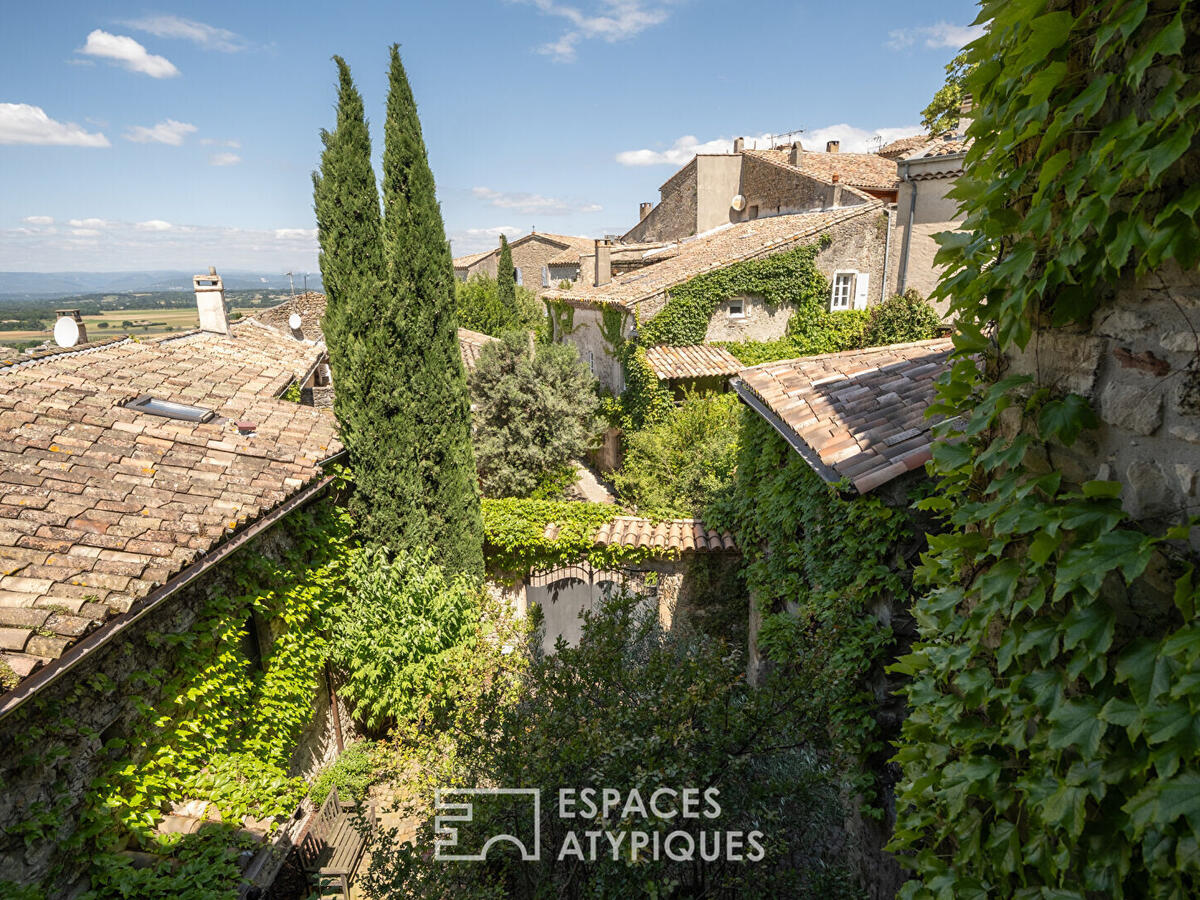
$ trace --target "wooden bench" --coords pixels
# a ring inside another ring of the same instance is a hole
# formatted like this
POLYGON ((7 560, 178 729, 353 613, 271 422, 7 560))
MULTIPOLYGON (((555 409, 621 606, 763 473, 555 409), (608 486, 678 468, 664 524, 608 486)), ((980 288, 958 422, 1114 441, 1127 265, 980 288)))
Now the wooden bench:
POLYGON ((350 878, 355 875, 365 850, 368 838, 374 834, 376 819, 374 805, 368 807, 367 821, 370 830, 365 836, 356 826, 356 810, 360 805, 340 802, 336 786, 332 786, 328 796, 314 817, 299 847, 299 854, 305 871, 316 875, 318 889, 323 892, 327 886, 337 887, 345 897, 349 898, 350 878))

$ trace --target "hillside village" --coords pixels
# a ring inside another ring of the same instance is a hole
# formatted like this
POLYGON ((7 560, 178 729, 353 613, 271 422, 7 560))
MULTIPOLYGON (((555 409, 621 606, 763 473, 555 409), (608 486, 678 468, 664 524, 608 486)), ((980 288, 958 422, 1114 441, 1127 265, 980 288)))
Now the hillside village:
POLYGON ((1001 15, 971 53, 995 70, 968 77, 950 129, 907 136, 866 153, 735 138, 726 152, 694 155, 615 235, 507 234, 496 248, 451 259, 407 74, 392 46, 384 171, 377 191, 362 96, 339 57, 337 126, 325 134, 314 190, 325 289, 233 317, 218 264, 193 277, 198 329, 161 335, 87 334, 76 310, 60 310, 59 343, 0 358, 0 820, 0 898, 595 897, 1187 897, 1200 893, 1197 560, 1200 550, 1200 235, 1196 215, 1200 91, 1187 54, 1200 40, 1196 11, 1170 3, 1178 41, 1104 11, 1070 17, 1043 49, 1075 80, 1041 91, 1027 24, 1001 15), (446 807, 447 789, 543 791, 532 820, 543 852, 529 854, 520 806, 446 807), (1111 141, 1112 183, 1089 187, 1098 152, 1064 134, 1078 118, 1111 141), (592 853, 570 851, 584 831, 563 808, 562 789, 594 791, 592 853), (1169 111, 1120 73, 1146 47, 1144 67, 1179 96, 1169 111), (715 816, 688 813, 687 790, 721 800, 715 816), (1060 220, 1067 196, 1083 227, 1060 220), (649 796, 670 792, 669 816, 649 796), (510 839, 488 856, 489 834, 510 839))

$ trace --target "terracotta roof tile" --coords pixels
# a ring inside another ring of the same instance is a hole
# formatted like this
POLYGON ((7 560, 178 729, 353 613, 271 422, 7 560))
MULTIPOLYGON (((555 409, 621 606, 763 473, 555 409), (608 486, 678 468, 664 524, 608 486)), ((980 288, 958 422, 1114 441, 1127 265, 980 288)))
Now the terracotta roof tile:
POLYGON ((875 154, 891 160, 897 160, 929 142, 932 138, 926 134, 916 134, 893 141, 883 146, 875 154))
POLYGON ((756 399, 769 413, 768 419, 791 442, 824 480, 834 482, 846 479, 862 494, 922 465, 931 458, 933 420, 924 415, 934 397, 934 381, 948 366, 953 344, 948 337, 934 340, 773 362, 740 371, 735 387, 746 400, 756 399))
POLYGON ((660 380, 735 375, 743 365, 728 351, 720 346, 707 345, 679 346, 656 346, 646 349, 647 362, 660 380))
POLYGON ((899 180, 896 162, 874 153, 826 153, 802 150, 799 165, 791 165, 789 150, 746 150, 745 154, 782 166, 829 183, 833 182, 835 175, 840 183, 861 189, 894 190, 898 186, 899 180))
POLYGON ((550 290, 542 293, 544 297, 585 305, 614 304, 631 309, 641 302, 703 273, 724 268, 737 262, 781 252, 815 237, 840 223, 877 212, 883 205, 877 201, 871 201, 826 211, 767 217, 725 226, 644 253, 645 265, 627 274, 614 276, 610 283, 599 287, 583 282, 566 291, 550 290))
MULTIPOLYGON (((666 555, 676 555, 686 552, 710 552, 733 551, 737 549, 733 537, 728 533, 709 528, 697 519, 655 520, 629 516, 617 516, 612 520, 599 526, 593 538, 594 544, 599 547, 620 546, 657 550, 666 555)), ((546 538, 551 540, 558 535, 559 526, 550 523, 545 530, 546 538)))
POLYGON ((326 412, 277 398, 285 387, 313 367, 324 351, 311 341, 300 341, 252 318, 234 324, 232 336, 195 332, 147 341, 120 340, 24 359, 0 372, 0 659, 21 679, 181 570, 184 566, 321 474, 320 462, 340 451, 333 418, 326 412), (145 415, 122 404, 142 394, 212 409, 217 418, 200 424, 145 415), (255 432, 241 435, 235 422, 256 422, 255 432))

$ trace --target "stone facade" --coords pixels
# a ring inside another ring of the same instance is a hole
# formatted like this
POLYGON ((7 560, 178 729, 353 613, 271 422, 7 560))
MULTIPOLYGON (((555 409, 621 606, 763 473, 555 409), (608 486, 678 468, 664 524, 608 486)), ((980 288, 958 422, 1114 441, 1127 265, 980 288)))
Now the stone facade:
MULTIPOLYGON (((64 845, 77 826, 93 782, 104 774, 113 759, 101 749, 107 741, 128 735, 141 715, 132 696, 123 690, 98 686, 97 675, 118 686, 133 672, 161 669, 166 673, 154 683, 142 686, 142 697, 153 706, 167 698, 156 695, 157 687, 173 675, 174 645, 148 640, 151 634, 181 634, 196 626, 198 613, 212 594, 242 591, 232 576, 238 560, 236 555, 169 598, 113 640, 99 646, 81 662, 0 721, 0 779, 7 786, 0 794, 0 835, 6 832, 40 808, 54 808, 60 823, 50 838, 29 843, 10 834, 0 838, 0 882, 37 883, 53 868, 61 865, 65 873, 52 896, 73 897, 86 885, 84 862, 64 845), (31 742, 29 754, 40 756, 58 744, 63 749, 52 764, 31 766, 23 755, 10 751, 36 727, 46 731, 31 742), (58 729, 47 718, 50 709, 56 722, 74 722, 73 727, 58 729)), ((337 756, 336 739, 327 684, 324 680, 314 689, 314 720, 305 730, 292 756, 292 774, 308 776, 337 756)), ((248 546, 269 556, 278 556, 286 546, 287 536, 279 527, 259 536, 248 546)), ((268 648, 272 639, 268 623, 259 623, 259 647, 268 648)), ((341 706, 343 739, 351 740, 351 720, 341 706)))
POLYGON ((696 233, 697 207, 697 157, 660 187, 661 201, 642 220, 622 237, 622 242, 635 242, 679 239, 696 233))
MULTIPOLYGON (((590 307, 573 307, 571 331, 565 334, 556 331, 552 338, 558 342, 566 341, 574 345, 584 363, 588 365, 595 377, 607 388, 617 394, 624 390, 624 376, 621 364, 614 354, 614 349, 603 335, 603 314, 601 309, 590 307)), ((632 335, 633 322, 631 316, 625 316, 624 321, 623 337, 627 338, 632 335)))
MULTIPOLYGON (((1200 271, 1182 271, 1175 265, 1118 286, 1111 301, 1103 305, 1088 328, 1043 329, 1035 333, 1024 351, 1007 355, 1007 374, 1032 374, 1039 385, 1083 395, 1097 408, 1101 422, 1099 429, 1083 433, 1071 448, 1055 447, 1046 463, 1075 483, 1093 479, 1121 481, 1126 512, 1154 531, 1185 520, 1200 504, 1200 271)), ((1193 548, 1200 551, 1200 535, 1193 532, 1193 548)))
POLYGON ((726 341, 770 341, 783 337, 792 314, 792 308, 784 306, 770 306, 760 296, 741 296, 722 303, 711 317, 705 337, 705 342, 726 341))
MULTIPOLYGON (((927 298, 937 285, 943 272, 943 267, 936 265, 934 259, 939 247, 933 236, 941 232, 959 230, 964 219, 957 210, 958 201, 947 197, 962 170, 963 153, 901 161, 901 178, 892 235, 888 277, 889 295, 914 289, 927 298)), ((934 304, 945 316, 947 303, 934 304)))
MULTIPOLYGON (((550 235, 534 232, 511 242, 509 246, 517 276, 517 283, 538 294, 546 288, 554 287, 563 279, 575 281, 582 277, 578 266, 557 265, 551 273, 550 261, 572 247, 583 253, 592 244, 589 239, 570 236, 550 235)), ((499 248, 493 252, 473 260, 466 266, 456 266, 456 276, 464 280, 476 275, 483 275, 493 278, 497 276, 499 248)))

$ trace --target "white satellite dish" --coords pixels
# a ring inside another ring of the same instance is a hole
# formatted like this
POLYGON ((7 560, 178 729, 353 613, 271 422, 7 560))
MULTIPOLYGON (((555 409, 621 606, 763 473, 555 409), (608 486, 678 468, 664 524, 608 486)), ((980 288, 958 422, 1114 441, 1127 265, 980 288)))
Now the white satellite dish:
POLYGON ((64 348, 74 347, 79 342, 80 332, 78 325, 74 319, 66 316, 57 319, 53 332, 54 339, 57 345, 64 348))
POLYGON ((740 194, 736 194, 731 201, 731 207, 736 211, 741 211, 745 209, 746 205, 746 198, 740 194))
POLYGON ((289 317, 288 321, 289 327, 293 330, 299 330, 302 323, 301 316, 297 313, 292 313, 289 317))

